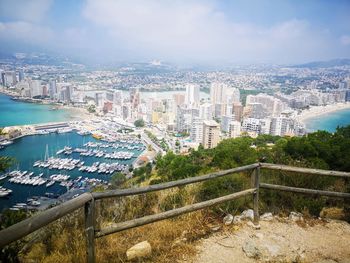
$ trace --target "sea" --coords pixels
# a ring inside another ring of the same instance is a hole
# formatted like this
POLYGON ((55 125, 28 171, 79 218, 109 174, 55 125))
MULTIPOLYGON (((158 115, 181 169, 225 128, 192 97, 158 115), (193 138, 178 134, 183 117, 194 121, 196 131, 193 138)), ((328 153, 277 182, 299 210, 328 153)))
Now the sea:
MULTIPOLYGON (((85 162, 85 165, 91 165, 95 162, 117 163, 129 165, 141 154, 141 150, 114 149, 104 148, 103 150, 108 152, 117 151, 133 151, 134 157, 129 160, 113 160, 101 158, 79 156, 79 153, 73 153, 67 156, 63 154, 56 156, 57 151, 67 146, 74 148, 84 148, 83 145, 88 142, 100 142, 90 135, 86 136, 79 135, 74 131, 66 133, 53 133, 42 135, 35 135, 23 137, 15 140, 14 143, 8 146, 4 149, 0 150, 0 156, 7 156, 14 159, 14 163, 9 170, 19 170, 23 171, 34 172, 33 176, 37 176, 42 172, 47 179, 50 175, 60 173, 70 175, 70 179, 74 179, 80 176, 99 179, 109 181, 111 175, 95 173, 80 172, 77 168, 70 171, 66 170, 58 170, 45 168, 33 167, 34 162, 38 160, 45 160, 46 151, 50 157, 70 158, 79 159, 85 162)), ((36 196, 43 196, 47 193, 51 193, 55 195, 59 195, 64 193, 68 190, 57 183, 50 187, 46 187, 46 184, 38 186, 15 184, 8 181, 9 177, 0 182, 3 187, 13 190, 13 193, 9 196, 0 198, 0 212, 5 208, 9 208, 17 203, 25 203, 27 199, 36 196)))
POLYGON ((52 110, 53 106, 51 105, 47 105, 32 103, 16 101, 12 100, 11 97, 0 93, 0 127, 19 125, 34 124, 52 122, 56 122, 72 120, 73 117, 70 110, 62 109, 52 110))
POLYGON ((350 109, 343 109, 345 110, 341 110, 334 112, 333 112, 308 119, 307 118, 306 125, 306 129, 311 132, 314 131, 320 130, 324 130, 330 132, 335 132, 335 131, 338 126, 340 127, 350 125, 350 109))

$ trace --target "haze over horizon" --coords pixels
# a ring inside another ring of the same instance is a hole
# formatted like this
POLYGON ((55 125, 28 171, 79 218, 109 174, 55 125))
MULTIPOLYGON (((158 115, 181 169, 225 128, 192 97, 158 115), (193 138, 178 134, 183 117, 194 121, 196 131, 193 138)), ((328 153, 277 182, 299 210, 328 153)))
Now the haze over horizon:
POLYGON ((271 63, 283 64, 288 63, 300 63, 338 58, 350 58, 350 1, 343 0, 331 1, 279 1, 275 0, 265 1, 250 0, 246 1, 198 1, 194 0, 184 1, 161 1, 151 0, 147 1, 135 0, 127 1, 99 0, 62 1, 54 0, 0 0, 0 44, 2 52, 49 52, 58 53, 85 61, 107 63, 118 61, 147 61, 155 59, 176 63, 191 64, 271 63))

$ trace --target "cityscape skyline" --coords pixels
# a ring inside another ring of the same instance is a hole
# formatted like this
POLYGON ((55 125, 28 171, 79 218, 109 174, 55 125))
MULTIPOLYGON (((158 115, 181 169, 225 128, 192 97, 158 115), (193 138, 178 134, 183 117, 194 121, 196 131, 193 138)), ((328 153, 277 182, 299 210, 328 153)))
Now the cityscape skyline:
POLYGON ((3 52, 46 52, 60 54, 87 62, 110 63, 122 61, 145 61, 158 60, 181 64, 224 65, 238 63, 268 63, 289 64, 349 57, 350 51, 350 3, 346 1, 309 1, 305 2, 279 1, 180 1, 173 2, 163 1, 69 1, 40 0, 30 1, 14 1, 0 0, 0 44, 3 52))

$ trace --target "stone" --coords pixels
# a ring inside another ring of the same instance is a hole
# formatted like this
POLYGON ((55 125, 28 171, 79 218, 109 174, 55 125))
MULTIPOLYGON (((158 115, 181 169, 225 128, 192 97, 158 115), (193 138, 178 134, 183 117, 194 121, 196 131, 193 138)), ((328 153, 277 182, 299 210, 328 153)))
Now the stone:
POLYGON ((210 225, 210 229, 212 232, 216 232, 220 230, 221 228, 221 226, 219 225, 212 225, 211 227, 210 225))
POLYGON ((295 212, 291 212, 288 218, 290 220, 294 222, 298 221, 302 221, 303 219, 303 215, 301 213, 295 212))
POLYGON ((275 257, 277 257, 280 253, 281 247, 277 245, 273 244, 265 244, 265 246, 270 256, 275 257))
POLYGON ((248 219, 252 221, 254 220, 254 211, 252 209, 248 209, 248 210, 243 211, 241 215, 241 219, 248 219))
POLYGON ((152 251, 152 248, 148 241, 145 241, 141 242, 128 249, 126 253, 128 261, 129 260, 130 260, 142 258, 150 256, 152 251))
POLYGON ((246 255, 246 256, 250 258, 254 258, 257 259, 261 257, 261 253, 259 249, 254 242, 250 241, 247 241, 242 247, 242 249, 246 255))
POLYGON ((257 224, 257 225, 250 221, 248 221, 247 224, 249 226, 255 229, 255 230, 259 230, 261 228, 260 224, 257 224))
POLYGON ((234 224, 238 224, 241 223, 242 219, 241 216, 234 216, 233 221, 234 224))
POLYGON ((264 213, 264 214, 260 216, 260 220, 266 221, 270 221, 273 220, 273 216, 271 212, 267 212, 269 213, 264 213))
POLYGON ((261 240, 265 237, 264 236, 262 233, 255 233, 255 235, 254 236, 261 240))
POLYGON ((223 218, 223 222, 225 225, 229 225, 232 224, 232 223, 234 219, 233 215, 229 214, 228 214, 223 218))

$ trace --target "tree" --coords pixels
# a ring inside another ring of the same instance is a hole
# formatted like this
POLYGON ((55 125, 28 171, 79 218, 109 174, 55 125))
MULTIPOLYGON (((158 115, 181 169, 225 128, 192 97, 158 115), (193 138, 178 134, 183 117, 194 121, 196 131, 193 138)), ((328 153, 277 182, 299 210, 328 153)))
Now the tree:
POLYGON ((12 158, 8 157, 6 157, 0 156, 0 172, 5 172, 7 168, 8 168, 12 165, 14 160, 12 158))
POLYGON ((89 113, 95 113, 96 112, 96 108, 95 105, 91 104, 93 105, 89 105, 87 109, 89 113))
POLYGON ((119 172, 117 173, 116 173, 111 177, 110 182, 113 186, 117 187, 121 185, 125 180, 125 178, 124 174, 123 174, 119 172))
POLYGON ((145 125, 145 123, 143 119, 139 119, 135 121, 134 124, 136 127, 144 127, 145 125))

